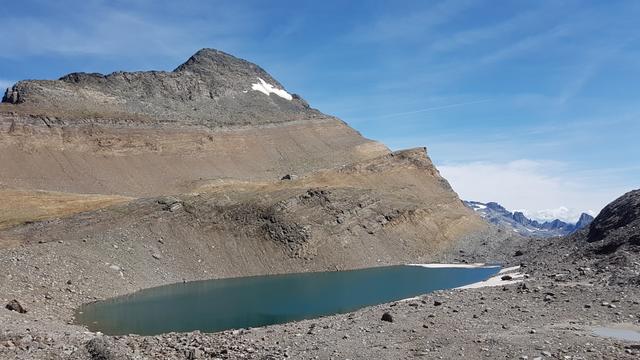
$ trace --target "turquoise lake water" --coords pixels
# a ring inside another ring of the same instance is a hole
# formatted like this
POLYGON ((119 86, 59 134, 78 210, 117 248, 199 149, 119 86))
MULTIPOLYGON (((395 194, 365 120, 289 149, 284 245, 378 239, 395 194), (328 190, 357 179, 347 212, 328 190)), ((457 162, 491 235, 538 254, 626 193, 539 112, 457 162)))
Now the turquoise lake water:
POLYGON ((93 331, 100 331, 109 335, 135 334, 147 335, 198 330, 206 332, 261 326, 348 312, 364 307, 403 299, 438 290, 454 288, 484 280, 501 270, 498 266, 474 268, 431 268, 403 265, 346 271, 288 274, 199 281, 175 284, 147 289, 128 295, 84 305, 76 312, 76 322, 84 325, 93 331))

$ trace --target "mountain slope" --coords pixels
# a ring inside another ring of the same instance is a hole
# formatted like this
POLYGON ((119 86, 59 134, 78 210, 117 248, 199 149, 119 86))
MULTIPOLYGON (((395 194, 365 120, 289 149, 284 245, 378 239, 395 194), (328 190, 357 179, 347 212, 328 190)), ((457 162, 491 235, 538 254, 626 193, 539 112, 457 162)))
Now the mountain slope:
POLYGON ((298 96, 287 97, 283 86, 256 65, 216 50, 202 49, 173 72, 119 72, 108 75, 75 73, 54 81, 44 80, 21 81, 8 90, 0 111, 0 184, 15 188, 81 193, 93 193, 132 196, 146 196, 188 191, 202 181, 219 178, 254 180, 278 179, 287 173, 300 174, 368 159, 390 153, 384 145, 364 138, 342 121, 311 108, 298 96))
MULTIPOLYGON (((407 261, 415 256, 426 257, 447 247, 458 238, 485 227, 479 218, 465 207, 431 162, 423 148, 392 154, 384 145, 364 138, 340 120, 313 109, 299 96, 289 94, 280 83, 255 64, 212 49, 202 49, 172 72, 117 72, 110 75, 74 73, 53 81, 37 80, 21 81, 8 90, 0 111, 0 166, 8 171, 0 172, 0 183, 9 190, 19 189, 25 197, 42 190, 66 194, 70 200, 84 194, 125 196, 132 205, 119 205, 116 213, 132 214, 147 208, 148 198, 165 195, 186 196, 207 194, 228 207, 253 209, 251 224, 261 224, 260 217, 278 207, 273 198, 285 201, 296 194, 271 191, 274 181, 278 188, 297 188, 298 181, 281 182, 280 178, 319 179, 303 191, 336 187, 337 203, 348 203, 348 214, 365 227, 348 230, 357 243, 373 236, 380 244, 367 256, 356 248, 326 247, 326 266, 356 267, 376 265, 390 253, 389 262, 407 261), (397 215, 410 220, 403 223, 402 246, 391 250, 397 240, 371 231, 397 215), (383 181, 374 180, 373 173, 384 173, 388 178, 383 181), (230 194, 251 194, 233 198, 230 194), (267 204, 255 204, 262 198, 267 204), (342 256, 350 261, 338 261, 342 256)), ((6 244, 18 244, 62 240, 83 229, 85 238, 101 237, 106 230, 101 223, 117 228, 124 218, 103 217, 111 203, 94 201, 92 207, 77 208, 83 222, 72 225, 55 217, 74 215, 71 210, 64 213, 49 212, 34 219, 21 218, 25 224, 0 233, 6 244)), ((180 218, 171 227, 192 229, 179 236, 186 241, 205 238, 209 227, 191 219, 180 218)), ((234 232, 242 233, 243 225, 230 218, 228 226, 218 236, 248 252, 254 244, 236 242, 234 232)), ((298 228, 309 222, 294 213, 286 217, 298 228)), ((277 253, 288 249, 276 247, 267 252, 267 262, 277 261, 277 253)), ((234 273, 243 274, 245 270, 235 268, 234 273)), ((216 213, 220 210, 216 207, 207 210, 216 213)))

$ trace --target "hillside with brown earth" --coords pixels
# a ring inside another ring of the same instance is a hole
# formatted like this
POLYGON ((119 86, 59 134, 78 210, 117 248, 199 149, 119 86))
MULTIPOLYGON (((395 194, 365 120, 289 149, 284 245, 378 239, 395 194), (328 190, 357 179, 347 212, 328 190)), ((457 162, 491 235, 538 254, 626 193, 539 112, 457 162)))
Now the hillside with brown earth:
MULTIPOLYGON (((20 82, 7 91, 0 109, 0 234, 1 302, 17 299, 29 311, 26 316, 57 333, 81 304, 154 286, 185 281, 264 274, 347 269, 425 261, 437 258, 461 239, 486 229, 486 224, 463 204, 432 163, 424 148, 393 152, 377 142, 366 139, 342 121, 311 108, 299 95, 290 95, 279 83, 258 66, 215 50, 203 49, 174 71, 101 74, 70 74, 58 80, 20 82)), ((25 333, 19 321, 3 311, 3 331, 25 333)))
POLYGON ((0 111, 0 193, 6 201, 0 206, 0 248, 13 249, 2 266, 9 273, 20 274, 0 286, 4 294, 14 294, 35 309, 47 285, 38 286, 40 273, 59 278, 71 272, 90 298, 65 293, 74 307, 94 296, 107 297, 155 285, 187 280, 288 272, 346 269, 421 261, 427 261, 450 249, 458 240, 486 229, 484 222, 464 205, 421 148, 391 153, 384 145, 367 139, 340 120, 311 108, 299 95, 290 95, 279 83, 258 66, 215 50, 203 49, 174 71, 101 74, 70 74, 58 80, 22 80, 6 92, 0 111), (10 260, 24 257, 30 260, 17 262, 10 260), (37 265, 37 273, 27 270, 37 265))
POLYGON ((115 194, 130 196, 144 196, 187 192, 200 181, 223 178, 250 180, 278 179, 287 173, 300 174, 372 158, 390 152, 384 145, 364 138, 339 119, 325 115, 312 108, 299 96, 288 94, 278 82, 256 65, 216 50, 203 49, 171 73, 155 71, 130 73, 118 72, 109 75, 74 73, 57 80, 37 80, 21 81, 8 90, 0 107, 0 182, 4 187, 79 193, 115 194))

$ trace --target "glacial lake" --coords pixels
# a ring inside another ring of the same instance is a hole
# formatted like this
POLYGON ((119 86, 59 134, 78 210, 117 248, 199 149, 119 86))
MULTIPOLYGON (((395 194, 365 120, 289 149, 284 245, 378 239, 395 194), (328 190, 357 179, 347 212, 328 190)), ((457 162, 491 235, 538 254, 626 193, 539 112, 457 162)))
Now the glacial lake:
POLYGON ((499 272, 500 266, 466 267, 428 267, 408 265, 402 265, 345 271, 303 273, 210 280, 174 284, 142 290, 128 295, 83 305, 76 312, 76 323, 85 325, 92 331, 99 331, 109 335, 137 334, 142 335, 152 335, 170 332, 186 332, 196 330, 209 332, 269 325, 353 311, 363 307, 405 299, 438 290, 454 288, 485 280, 499 272))

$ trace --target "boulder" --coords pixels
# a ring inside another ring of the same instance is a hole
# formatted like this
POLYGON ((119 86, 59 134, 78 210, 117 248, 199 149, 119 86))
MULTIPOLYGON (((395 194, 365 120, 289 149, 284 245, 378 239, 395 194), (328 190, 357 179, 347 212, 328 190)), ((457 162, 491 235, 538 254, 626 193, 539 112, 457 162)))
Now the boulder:
POLYGON ((12 300, 5 306, 7 310, 14 311, 20 313, 26 313, 27 311, 16 299, 12 300))
POLYGON ((390 322, 392 322, 394 321, 392 315, 388 312, 384 312, 381 318, 382 321, 390 322))
POLYGON ((124 352, 120 349, 118 345, 110 341, 109 341, 107 337, 99 336, 85 343, 85 347, 90 356, 90 359, 95 360, 114 360, 127 359, 131 357, 125 356, 124 352))

